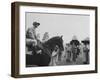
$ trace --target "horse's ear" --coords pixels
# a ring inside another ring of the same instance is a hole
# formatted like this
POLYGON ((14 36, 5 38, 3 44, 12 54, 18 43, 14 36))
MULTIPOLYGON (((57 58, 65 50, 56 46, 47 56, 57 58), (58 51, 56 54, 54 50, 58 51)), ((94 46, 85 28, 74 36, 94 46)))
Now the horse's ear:
POLYGON ((61 39, 63 36, 64 35, 61 35, 61 39))

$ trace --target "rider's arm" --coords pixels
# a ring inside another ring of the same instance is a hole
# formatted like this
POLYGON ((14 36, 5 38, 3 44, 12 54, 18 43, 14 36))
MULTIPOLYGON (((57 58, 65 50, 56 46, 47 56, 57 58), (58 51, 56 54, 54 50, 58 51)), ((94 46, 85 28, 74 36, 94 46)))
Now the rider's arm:
POLYGON ((26 45, 34 44, 33 45, 33 46, 37 45, 37 41, 33 39, 30 39, 26 38, 26 45))

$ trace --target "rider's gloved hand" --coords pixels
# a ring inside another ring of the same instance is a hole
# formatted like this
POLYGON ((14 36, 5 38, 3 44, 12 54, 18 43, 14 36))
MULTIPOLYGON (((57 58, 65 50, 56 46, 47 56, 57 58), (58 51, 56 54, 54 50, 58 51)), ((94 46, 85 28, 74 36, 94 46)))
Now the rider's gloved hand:
POLYGON ((39 50, 38 49, 37 54, 41 54, 42 52, 42 50, 39 50))

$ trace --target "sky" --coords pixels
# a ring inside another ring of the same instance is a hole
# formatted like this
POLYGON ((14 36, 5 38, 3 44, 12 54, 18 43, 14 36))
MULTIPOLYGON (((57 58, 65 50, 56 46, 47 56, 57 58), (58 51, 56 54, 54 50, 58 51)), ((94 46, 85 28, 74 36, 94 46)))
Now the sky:
POLYGON ((30 27, 32 27, 32 23, 35 21, 39 22, 40 24, 41 25, 37 28, 36 33, 40 33, 40 39, 44 38, 43 37, 43 35, 46 31, 47 33, 48 31, 50 38, 55 36, 59 36, 63 35, 64 44, 65 43, 69 43, 67 42, 71 41, 73 36, 77 36, 77 39, 80 41, 86 38, 87 37, 89 37, 90 30, 89 32, 90 23, 89 20, 90 22, 89 18, 90 19, 89 15, 85 15, 69 14, 58 14, 42 13, 37 13, 31 12, 33 13, 27 12, 25 14, 25 22, 26 30, 30 27))

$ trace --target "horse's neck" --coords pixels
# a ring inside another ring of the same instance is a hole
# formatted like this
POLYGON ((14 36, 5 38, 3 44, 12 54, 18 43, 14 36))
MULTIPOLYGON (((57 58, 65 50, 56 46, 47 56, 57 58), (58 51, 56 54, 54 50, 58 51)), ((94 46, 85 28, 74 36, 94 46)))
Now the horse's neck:
POLYGON ((52 38, 45 42, 44 45, 48 46, 47 47, 51 52, 51 54, 57 44, 58 41, 59 43, 59 39, 55 37, 56 38, 52 38))
POLYGON ((47 44, 49 43, 45 44, 45 47, 49 49, 48 50, 52 53, 52 52, 54 49, 54 44, 53 43, 47 44))

